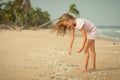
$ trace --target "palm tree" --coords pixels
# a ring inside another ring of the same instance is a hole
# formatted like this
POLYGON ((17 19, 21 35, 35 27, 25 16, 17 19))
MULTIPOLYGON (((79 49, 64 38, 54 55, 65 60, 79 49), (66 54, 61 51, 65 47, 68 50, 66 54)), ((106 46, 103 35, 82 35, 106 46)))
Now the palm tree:
POLYGON ((36 27, 34 28, 38 28, 38 26, 46 22, 50 21, 49 15, 50 16, 48 12, 47 11, 41 12, 43 11, 39 8, 35 8, 37 9, 32 9, 30 12, 30 13, 32 17, 32 20, 31 18, 32 24, 36 27))
POLYGON ((25 26, 27 29, 27 23, 28 25, 27 19, 28 21, 28 15, 31 9, 31 5, 30 0, 24 0, 23 5, 24 5, 25 13, 24 18, 25 16, 25 26))
POLYGON ((14 16, 15 15, 16 19, 15 23, 17 25, 20 24, 20 22, 22 23, 23 26, 23 22, 25 24, 25 27, 27 27, 28 22, 27 21, 28 21, 28 15, 31 9, 31 4, 30 4, 30 0, 15 0, 14 16), (19 23, 18 22, 19 21, 19 23), (22 21, 22 22, 21 22, 22 21))
POLYGON ((32 25, 36 27, 34 28, 37 28, 41 21, 41 16, 42 12, 40 8, 35 8, 37 9, 32 9, 30 13, 32 17, 31 22, 32 20, 32 25))
MULTIPOLYGON (((5 3, 0 3, 0 23, 2 23, 4 19, 4 17, 5 11, 1 8, 7 4, 5 3)), ((1 1, 2 1, 3 0, 1 0, 1 1)))
POLYGON ((11 24, 14 18, 13 11, 13 7, 14 5, 12 1, 10 1, 6 4, 6 8, 5 6, 4 11, 5 12, 4 16, 7 24, 11 24))
POLYGON ((31 0, 13 0, 15 1, 11 1, 5 2, 4 7, 2 3, 0 3, 0 23, 11 24, 11 23, 13 24, 14 22, 15 26, 23 26, 23 28, 27 28, 29 26, 35 26, 36 24, 36 27, 48 21, 50 21, 49 15, 50 16, 48 12, 46 11, 43 12, 40 8, 33 9, 31 6, 30 1, 31 0))
POLYGON ((42 15, 42 18, 45 19, 41 22, 44 23, 50 21, 49 15, 50 16, 48 12, 46 11, 44 11, 42 15))
POLYGON ((75 16, 79 16, 79 12, 76 8, 76 5, 74 3, 69 6, 69 9, 68 14, 70 12, 71 13, 77 15, 75 16))
MULTIPOLYGON (((80 16, 79 12, 76 8, 76 5, 74 3, 70 5, 69 8, 68 12, 66 13, 71 13, 76 15, 78 18, 80 16)), ((51 21, 46 22, 39 27, 44 27, 44 26, 52 23, 58 20, 58 18, 55 19, 51 21)))
POLYGON ((23 0, 15 0, 14 5, 15 6, 14 9, 14 14, 16 19, 15 20, 15 25, 18 25, 19 13, 20 15, 21 11, 23 0))

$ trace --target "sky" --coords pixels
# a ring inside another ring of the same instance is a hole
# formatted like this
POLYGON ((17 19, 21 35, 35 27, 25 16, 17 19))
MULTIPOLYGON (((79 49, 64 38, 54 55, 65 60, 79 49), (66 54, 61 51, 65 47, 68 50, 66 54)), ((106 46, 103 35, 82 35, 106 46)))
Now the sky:
POLYGON ((45 10, 49 12, 51 16, 51 19, 53 19, 57 18, 68 11, 70 4, 74 3, 76 4, 76 8, 79 10, 80 14, 81 17, 84 18, 85 18, 91 21, 97 25, 102 26, 100 25, 105 26, 120 26, 120 0, 31 0, 31 4, 35 7, 40 7, 43 11, 45 10))
MULTIPOLYGON (((78 9, 80 13, 80 17, 83 18, 87 19, 91 21, 97 25, 100 26, 120 26, 120 0, 31 0, 31 4, 34 8, 38 7, 42 9, 44 11, 48 11, 51 16, 51 20, 59 17, 63 14, 67 12, 69 8, 70 4, 74 3, 76 4, 76 8, 78 9)), ((9 1, 7 0, 2 0, 5 1, 9 1)))

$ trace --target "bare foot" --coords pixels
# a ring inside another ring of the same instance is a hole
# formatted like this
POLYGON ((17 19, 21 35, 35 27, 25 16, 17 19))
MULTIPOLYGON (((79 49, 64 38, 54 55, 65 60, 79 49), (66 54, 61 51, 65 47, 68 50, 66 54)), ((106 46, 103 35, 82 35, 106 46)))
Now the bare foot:
POLYGON ((88 72, 88 70, 83 68, 78 68, 77 71, 81 73, 86 72, 88 72))
POLYGON ((97 69, 92 69, 92 68, 87 71, 95 71, 97 69))

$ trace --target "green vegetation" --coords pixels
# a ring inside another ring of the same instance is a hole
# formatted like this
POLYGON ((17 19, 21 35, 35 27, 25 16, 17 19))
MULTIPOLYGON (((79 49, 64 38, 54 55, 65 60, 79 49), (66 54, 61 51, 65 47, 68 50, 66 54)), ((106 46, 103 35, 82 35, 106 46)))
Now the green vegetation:
MULTIPOLYGON (((68 11, 66 12, 74 15, 76 16, 74 17, 80 17, 80 14, 76 7, 76 4, 72 3, 69 7, 68 11)), ((48 24, 53 23, 53 22, 58 20, 58 18, 55 19, 51 21, 49 21, 41 25, 41 27, 43 27, 48 24)), ((50 27, 52 27, 51 25, 50 27)))
POLYGON ((69 7, 69 9, 68 13, 71 13, 77 16, 79 16, 80 15, 78 9, 77 11, 76 6, 73 2, 69 7))
MULTIPOLYGON (((31 0, 16 0, 12 1, 4 2, 1 0, 0 1, 0 29, 4 29, 2 28, 7 29, 27 29, 32 27, 32 29, 37 29, 39 27, 43 28, 47 28, 52 27, 48 25, 51 25, 54 21, 58 20, 56 19, 51 21, 50 18, 50 16, 48 12, 46 11, 42 11, 42 9, 41 8, 37 8, 35 9, 31 6, 30 1, 31 0)), ((74 3, 70 5, 68 11, 68 13, 71 13, 78 17, 79 16, 79 12, 76 8, 76 6, 74 3)))
POLYGON ((46 22, 50 21, 50 16, 48 12, 47 11, 43 11, 39 8, 35 8, 37 9, 32 8, 31 3, 30 5, 30 0, 17 0, 5 2, 3 4, 2 0, 0 2, 1 2, 0 5, 0 25, 2 24, 9 25, 11 27, 12 25, 12 28, 16 29, 16 27, 22 28, 26 28, 24 29, 31 27, 37 28, 39 26, 46 22))

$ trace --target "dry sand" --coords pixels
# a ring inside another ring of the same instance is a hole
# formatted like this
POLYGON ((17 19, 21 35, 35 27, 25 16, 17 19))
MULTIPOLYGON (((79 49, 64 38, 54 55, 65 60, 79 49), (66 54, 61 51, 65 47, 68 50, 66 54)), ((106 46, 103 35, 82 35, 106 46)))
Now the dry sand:
MULTIPOLYGON (((83 52, 79 54, 75 51, 81 46, 81 42, 82 38, 81 39, 80 34, 75 34, 77 35, 73 46, 73 51, 71 56, 67 54, 67 50, 69 41, 69 35, 67 35, 63 37, 59 37, 54 34, 50 34, 50 30, 37 30, 39 31, 24 30, 20 32, 19 31, 1 30, 0 31, 0 80, 119 80, 120 78, 120 42, 107 39, 99 38, 96 39, 96 43, 97 63, 97 70, 92 72, 82 73, 78 72, 76 69, 82 66, 83 60, 83 52)), ((90 68, 90 63, 89 66, 90 68)))

